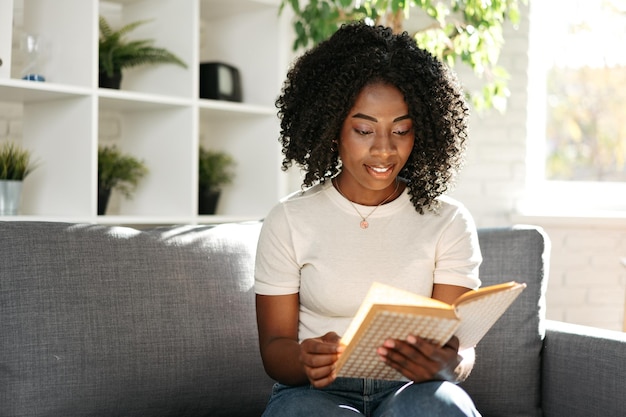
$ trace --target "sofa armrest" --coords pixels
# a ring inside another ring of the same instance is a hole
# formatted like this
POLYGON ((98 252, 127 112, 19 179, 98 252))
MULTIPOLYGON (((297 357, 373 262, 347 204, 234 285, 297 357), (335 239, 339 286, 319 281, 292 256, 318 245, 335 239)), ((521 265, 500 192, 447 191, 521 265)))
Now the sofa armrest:
POLYGON ((624 393, 624 380, 626 373, 626 333, 547 320, 546 325, 546 335, 544 343, 542 370, 542 405, 546 417, 561 416, 575 417, 582 416, 619 416, 626 410, 626 397, 624 393))

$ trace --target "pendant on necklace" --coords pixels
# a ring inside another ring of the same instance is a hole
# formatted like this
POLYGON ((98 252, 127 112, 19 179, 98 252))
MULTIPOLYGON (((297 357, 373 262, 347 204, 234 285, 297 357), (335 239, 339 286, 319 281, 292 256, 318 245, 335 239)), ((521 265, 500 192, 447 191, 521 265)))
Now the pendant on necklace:
POLYGON ((360 229, 366 229, 370 226, 367 220, 380 206, 384 204, 388 201, 395 195, 399 188, 399 183, 396 177, 396 185, 394 191, 389 195, 381 202, 372 209, 367 216, 364 217, 353 202, 345 196, 339 187, 339 185, 333 178, 331 181, 334 185, 340 195, 348 201, 352 206, 358 215, 362 220, 360 223, 360 229))

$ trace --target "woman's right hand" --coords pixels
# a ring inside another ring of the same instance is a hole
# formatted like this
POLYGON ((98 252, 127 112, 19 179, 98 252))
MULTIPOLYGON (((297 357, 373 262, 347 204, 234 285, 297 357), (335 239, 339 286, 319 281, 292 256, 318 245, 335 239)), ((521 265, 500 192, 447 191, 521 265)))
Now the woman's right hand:
POLYGON ((280 383, 293 386, 311 384, 316 387, 324 387, 331 383, 335 378, 334 370, 336 361, 344 348, 339 342, 340 338, 336 333, 330 332, 320 337, 299 341, 298 335, 299 317, 299 293, 277 296, 256 295, 257 319, 259 334, 259 345, 265 369, 269 376, 280 383))
POLYGON ((300 344, 300 355, 299 359, 303 366, 308 379, 313 386, 317 388, 321 388, 330 384, 336 379, 335 368, 335 364, 344 348, 340 343, 340 337, 334 332, 330 332, 320 337, 303 340, 300 344))

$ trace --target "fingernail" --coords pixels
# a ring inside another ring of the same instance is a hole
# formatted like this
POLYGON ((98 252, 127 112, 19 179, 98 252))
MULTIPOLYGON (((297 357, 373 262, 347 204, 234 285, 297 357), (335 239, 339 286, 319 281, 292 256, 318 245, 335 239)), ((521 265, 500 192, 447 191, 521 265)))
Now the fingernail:
POLYGON ((411 335, 408 335, 406 341, 411 344, 416 344, 417 342, 417 338, 415 336, 411 335))

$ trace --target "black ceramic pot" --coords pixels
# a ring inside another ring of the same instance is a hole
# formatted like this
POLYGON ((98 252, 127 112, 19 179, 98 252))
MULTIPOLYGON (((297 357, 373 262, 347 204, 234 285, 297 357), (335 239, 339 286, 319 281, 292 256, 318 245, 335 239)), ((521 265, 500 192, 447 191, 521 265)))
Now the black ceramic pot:
POLYGON ((99 87, 101 88, 120 89, 121 82, 122 76, 121 72, 117 73, 110 77, 104 72, 99 72, 99 87))
POLYGON ((217 204, 220 196, 220 191, 216 191, 207 189, 199 189, 198 202, 198 214, 203 215, 211 215, 216 213, 217 204))
POLYGON ((105 214, 108 203, 111 193, 111 189, 104 189, 100 187, 98 187, 98 203, 97 214, 99 215, 103 215, 105 214))

